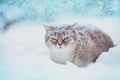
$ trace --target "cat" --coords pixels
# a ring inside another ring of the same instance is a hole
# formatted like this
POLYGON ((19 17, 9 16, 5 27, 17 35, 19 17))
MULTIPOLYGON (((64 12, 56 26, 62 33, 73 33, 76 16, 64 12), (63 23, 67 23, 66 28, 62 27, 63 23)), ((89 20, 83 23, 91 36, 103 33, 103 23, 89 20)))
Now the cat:
POLYGON ((113 47, 114 45, 112 40, 111 37, 101 30, 97 28, 93 27, 92 27, 89 25, 81 25, 77 23, 72 24, 74 25, 64 25, 60 27, 56 26, 50 26, 44 25, 45 31, 46 29, 45 42, 47 46, 50 51, 51 58, 54 62, 62 64, 66 64, 67 61, 69 61, 78 66, 79 67, 84 67, 91 63, 95 62, 96 60, 102 52, 105 52, 109 50, 109 48, 113 47))

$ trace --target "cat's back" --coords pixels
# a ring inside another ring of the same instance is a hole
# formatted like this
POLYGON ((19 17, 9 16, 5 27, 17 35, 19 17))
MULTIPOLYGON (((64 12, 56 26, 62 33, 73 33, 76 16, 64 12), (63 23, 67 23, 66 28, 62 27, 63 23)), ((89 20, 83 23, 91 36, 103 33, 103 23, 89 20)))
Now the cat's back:
POLYGON ((76 48, 75 48, 73 57, 72 62, 77 65, 81 67, 85 66, 90 63, 93 62, 95 62, 97 58, 98 58, 101 53, 109 50, 109 48, 113 47, 113 43, 111 37, 107 34, 101 30, 93 26, 89 25, 77 25, 76 28, 77 39, 77 43, 76 48))
POLYGON ((86 42, 86 46, 87 44, 91 44, 93 42, 94 43, 96 48, 102 51, 109 51, 107 50, 111 47, 113 47, 113 42, 110 36, 95 26, 91 25, 79 25, 81 24, 77 25, 76 29, 77 37, 79 42, 83 42, 81 44, 85 42, 86 42))

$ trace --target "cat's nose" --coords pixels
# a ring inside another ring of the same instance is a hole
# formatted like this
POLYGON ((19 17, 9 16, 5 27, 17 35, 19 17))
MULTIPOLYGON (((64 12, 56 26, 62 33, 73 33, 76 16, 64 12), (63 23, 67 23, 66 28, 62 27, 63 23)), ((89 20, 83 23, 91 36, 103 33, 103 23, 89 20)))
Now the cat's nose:
POLYGON ((61 46, 62 44, 62 42, 58 42, 58 45, 61 46))

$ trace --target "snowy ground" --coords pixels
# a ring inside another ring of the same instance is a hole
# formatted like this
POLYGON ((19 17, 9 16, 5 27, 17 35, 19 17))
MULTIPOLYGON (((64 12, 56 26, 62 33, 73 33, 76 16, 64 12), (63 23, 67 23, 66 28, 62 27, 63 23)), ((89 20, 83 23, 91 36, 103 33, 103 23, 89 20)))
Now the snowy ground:
POLYGON ((79 23, 86 24, 90 24, 98 26, 101 29, 105 32, 109 34, 112 38, 116 46, 115 47, 110 49, 109 52, 104 53, 100 56, 95 64, 91 64, 87 67, 83 68, 79 68, 77 67, 73 64, 69 62, 68 63, 67 65, 63 65, 57 64, 53 62, 49 59, 49 52, 45 45, 44 41, 44 37, 45 33, 44 29, 41 24, 42 23, 36 22, 29 22, 19 23, 12 26, 11 27, 6 33, 0 33, 0 80, 120 80, 120 35, 120 27, 119 22, 120 24, 120 19, 118 18, 82 18, 80 19, 76 18, 70 17, 65 19, 57 18, 55 22, 51 23, 52 24, 60 24, 69 23, 71 24, 77 21, 79 21, 79 23))

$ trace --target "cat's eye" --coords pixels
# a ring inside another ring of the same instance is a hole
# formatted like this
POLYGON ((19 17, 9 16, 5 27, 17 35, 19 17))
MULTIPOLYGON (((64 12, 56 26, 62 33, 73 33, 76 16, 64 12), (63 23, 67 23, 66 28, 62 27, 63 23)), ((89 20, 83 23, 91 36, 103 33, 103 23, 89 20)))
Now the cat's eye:
POLYGON ((70 38, 71 37, 67 37, 62 40, 66 41, 70 39, 70 38))
POLYGON ((53 38, 51 38, 52 41, 56 41, 57 43, 57 39, 53 38))

